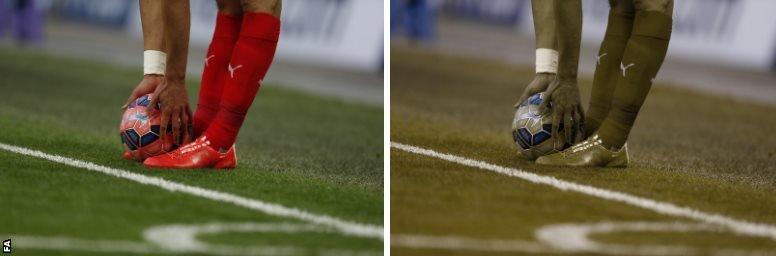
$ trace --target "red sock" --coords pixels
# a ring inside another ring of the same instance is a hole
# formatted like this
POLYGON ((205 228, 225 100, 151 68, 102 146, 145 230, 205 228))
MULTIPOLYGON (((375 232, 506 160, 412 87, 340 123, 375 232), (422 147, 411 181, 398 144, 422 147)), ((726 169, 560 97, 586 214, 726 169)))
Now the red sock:
POLYGON ((197 137, 205 131, 217 114, 223 90, 223 81, 228 74, 227 70, 227 66, 232 54, 235 43, 238 39, 242 20, 240 16, 230 16, 219 12, 217 16, 214 34, 205 57, 198 102, 196 110, 193 117, 194 136, 197 137))
POLYGON ((239 38, 235 45, 227 70, 219 110, 214 120, 204 133, 210 141, 213 148, 220 149, 226 149, 235 143, 236 137, 248 111, 273 60, 280 32, 280 20, 270 14, 245 12, 243 16, 243 22, 239 38))

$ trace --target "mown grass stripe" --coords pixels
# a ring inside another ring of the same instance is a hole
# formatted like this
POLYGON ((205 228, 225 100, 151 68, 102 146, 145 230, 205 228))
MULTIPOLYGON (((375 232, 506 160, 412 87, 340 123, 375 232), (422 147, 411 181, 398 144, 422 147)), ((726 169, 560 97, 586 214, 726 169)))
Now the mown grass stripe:
POLYGON ((298 209, 218 191, 177 183, 160 178, 147 176, 129 171, 108 167, 84 161, 46 153, 39 151, 11 145, 0 143, 0 149, 15 153, 34 157, 75 167, 89 170, 133 181, 142 184, 155 186, 173 192, 179 192, 220 202, 228 203, 274 216, 291 218, 332 227, 344 234, 362 237, 383 239, 383 228, 379 226, 352 222, 321 214, 315 214, 298 209))
POLYGON ((692 219, 703 222, 721 225, 730 229, 735 233, 765 237, 776 240, 776 226, 768 224, 739 220, 723 215, 703 212, 698 210, 669 203, 632 195, 621 192, 609 190, 562 180, 549 176, 545 176, 513 168, 500 166, 485 162, 453 155, 395 142, 391 142, 391 147, 402 151, 436 158, 479 169, 491 171, 501 174, 522 179, 534 183, 548 185, 564 191, 572 191, 603 199, 621 202, 644 209, 667 215, 692 219))

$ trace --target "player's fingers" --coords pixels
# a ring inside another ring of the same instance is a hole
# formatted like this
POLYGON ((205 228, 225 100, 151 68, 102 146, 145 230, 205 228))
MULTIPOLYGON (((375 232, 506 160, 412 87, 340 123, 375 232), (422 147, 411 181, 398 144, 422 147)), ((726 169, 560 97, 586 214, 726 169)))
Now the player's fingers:
POLYGON ((513 106, 514 108, 518 108, 519 107, 521 103, 525 101, 524 96, 527 93, 523 93, 517 101, 513 106))
POLYGON ((516 108, 518 108, 520 104, 526 100, 529 96, 534 94, 534 92, 528 88, 533 88, 532 84, 531 82, 524 90, 517 102, 514 106, 516 108))
POLYGON ((161 107, 157 105, 159 105, 159 98, 158 94, 154 93, 150 98, 150 102, 149 107, 153 107, 150 109, 154 110, 157 109, 161 109, 161 107))
POLYGON ((548 106, 548 105, 551 100, 551 99, 550 95, 546 95, 545 97, 540 104, 538 108, 539 112, 543 114, 547 113, 549 111, 548 106))
POLYGON ((121 108, 122 109, 126 109, 130 103, 138 98, 138 93, 136 90, 132 92, 125 103, 121 108))
POLYGON ((559 126, 562 120, 563 108, 559 107, 554 110, 552 117, 553 121, 552 122, 552 138, 554 138, 555 148, 558 149, 562 148, 562 145, 563 141, 558 139, 559 138, 558 134, 559 126))
POLYGON ((186 112, 189 117, 193 116, 190 106, 189 107, 187 103, 187 106, 185 108, 186 112))
POLYGON ((515 108, 519 108, 521 104, 525 101, 524 99, 520 99, 512 106, 515 108))
POLYGON ((134 97, 130 96, 125 103, 125 105, 124 103, 121 107, 122 110, 125 110, 128 106, 132 100, 133 98, 134 97))
POLYGON ((544 98, 540 105, 539 104, 539 109, 542 113, 546 113, 548 104, 552 101, 553 92, 557 89, 558 85, 558 83, 552 83, 549 87, 544 93, 544 98))
POLYGON ((153 92, 150 98, 150 105, 148 106, 152 106, 158 109, 162 109, 163 107, 162 105, 165 103, 161 102, 161 93, 164 86, 162 85, 161 85, 156 87, 156 88, 153 92))
POLYGON ((582 130, 582 124, 581 115, 579 111, 579 107, 574 112, 573 119, 574 117, 573 123, 574 121, 574 139, 573 143, 575 143, 581 141, 584 135, 584 133, 582 130))
POLYGON ((574 140, 573 135, 572 133, 575 126, 573 124, 572 113, 575 112, 573 109, 569 109, 569 111, 565 111, 564 116, 564 125, 565 141, 569 143, 569 144, 573 144, 574 140))
POLYGON ((580 140, 586 139, 585 138, 586 133, 585 131, 585 127, 586 117, 584 112, 584 108, 580 105, 578 105, 578 109, 577 114, 578 114, 577 123, 579 124, 579 128, 578 131, 580 135, 580 140))
POLYGON ((188 143, 191 139, 191 135, 189 129, 188 130, 189 124, 189 119, 190 115, 189 113, 190 111, 187 107, 185 111, 181 111, 180 116, 182 130, 183 136, 182 134, 183 139, 183 143, 188 143))
POLYGON ((187 104, 187 110, 189 123, 188 121, 187 126, 187 131, 189 132, 190 136, 190 141, 192 141, 195 139, 193 131, 193 114, 190 107, 187 104))
POLYGON ((162 110, 160 124, 160 138, 163 139, 167 136, 167 129, 169 121, 169 115, 168 111, 164 110, 162 110))
POLYGON ((180 140, 181 124, 181 109, 179 108, 175 108, 172 113, 171 116, 172 130, 174 142, 180 144, 180 140))
POLYGON ((555 81, 551 83, 550 84, 546 91, 544 92, 549 95, 548 96, 553 94, 555 90, 556 91, 559 88, 560 84, 559 82, 555 81))

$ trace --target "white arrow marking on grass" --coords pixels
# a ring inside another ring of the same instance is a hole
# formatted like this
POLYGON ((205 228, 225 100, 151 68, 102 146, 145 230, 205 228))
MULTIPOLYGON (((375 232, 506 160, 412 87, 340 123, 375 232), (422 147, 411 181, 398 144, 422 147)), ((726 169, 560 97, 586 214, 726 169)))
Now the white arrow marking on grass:
POLYGON ((325 215, 312 213, 297 209, 227 193, 173 182, 160 178, 147 176, 129 171, 103 166, 88 162, 45 153, 38 151, 6 144, 0 142, 0 149, 24 155, 31 156, 75 167, 89 170, 133 181, 142 184, 156 186, 172 192, 179 192, 220 202, 228 203, 264 213, 270 215, 292 218, 313 223, 332 227, 344 234, 379 239, 383 239, 383 228, 379 226, 352 222, 339 219, 325 215))
POLYGON ((564 191, 572 191, 603 199, 616 201, 670 216, 685 217, 703 222, 721 225, 730 229, 736 233, 765 237, 776 240, 776 226, 768 224, 745 221, 718 214, 704 212, 687 207, 679 206, 674 204, 636 196, 624 193, 566 181, 549 176, 540 175, 513 168, 499 166, 485 162, 448 154, 441 153, 431 150, 394 142, 391 142, 391 147, 404 151, 436 158, 475 168, 491 171, 505 175, 518 178, 534 183, 548 185, 564 191))

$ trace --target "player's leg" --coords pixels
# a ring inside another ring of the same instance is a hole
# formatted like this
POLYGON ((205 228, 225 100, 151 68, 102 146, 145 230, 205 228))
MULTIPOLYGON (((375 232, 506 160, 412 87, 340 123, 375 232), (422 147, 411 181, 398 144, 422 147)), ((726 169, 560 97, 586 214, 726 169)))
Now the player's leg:
POLYGON ((601 139, 604 146, 610 149, 619 149, 624 145, 641 107, 662 64, 666 54, 671 33, 673 5, 673 0, 634 0, 636 11, 631 37, 628 41, 620 66, 620 73, 614 93, 610 111, 597 132, 601 139))
POLYGON ((627 149, 624 145, 638 113, 649 91, 653 80, 661 66, 666 53, 671 33, 673 0, 635 0, 634 4, 636 11, 631 34, 624 51, 620 64, 620 72, 612 99, 610 110, 599 129, 591 135, 588 139, 561 152, 537 158, 537 163, 550 165, 626 167, 628 163, 627 149))
POLYGON ((273 60, 280 32, 280 24, 281 0, 241 0, 243 12, 243 22, 239 38, 235 45, 232 56, 227 68, 228 75, 224 83, 224 89, 218 114, 205 133, 213 148, 223 150, 234 144, 237 134, 269 68, 273 60))
POLYGON ((236 160, 233 146, 238 132, 261 84, 273 60, 280 32, 280 17, 281 5, 280 0, 241 0, 240 5, 243 13, 239 36, 235 44, 221 82, 223 87, 218 110, 215 117, 203 134, 193 142, 183 146, 170 153, 146 159, 144 163, 147 167, 158 168, 218 168, 235 168, 236 160))
POLYGON ((261 84, 273 60, 280 32, 280 20, 281 4, 280 0, 241 0, 242 20, 238 37, 234 44, 231 55, 226 65, 226 71, 222 74, 223 79, 219 82, 223 87, 217 113, 210 124, 195 141, 181 147, 170 153, 146 159, 144 163, 147 167, 158 168, 235 168, 236 160, 233 147, 237 134, 261 84))
POLYGON ((194 137, 199 137, 207 128, 215 117, 218 111, 223 90, 223 79, 226 72, 228 63, 231 57, 234 46, 238 38, 242 22, 242 9, 239 0, 217 0, 218 11, 216 21, 213 37, 207 51, 205 56, 198 101, 196 110, 193 117, 194 137))
POLYGON ((631 35, 635 13, 634 5, 632 0, 610 0, 610 4, 611 8, 609 12, 607 27, 605 35, 600 47, 597 57, 597 61, 590 101, 585 121, 585 137, 592 135, 599 127, 609 112, 617 81, 620 76, 620 63, 628 41, 631 35))

